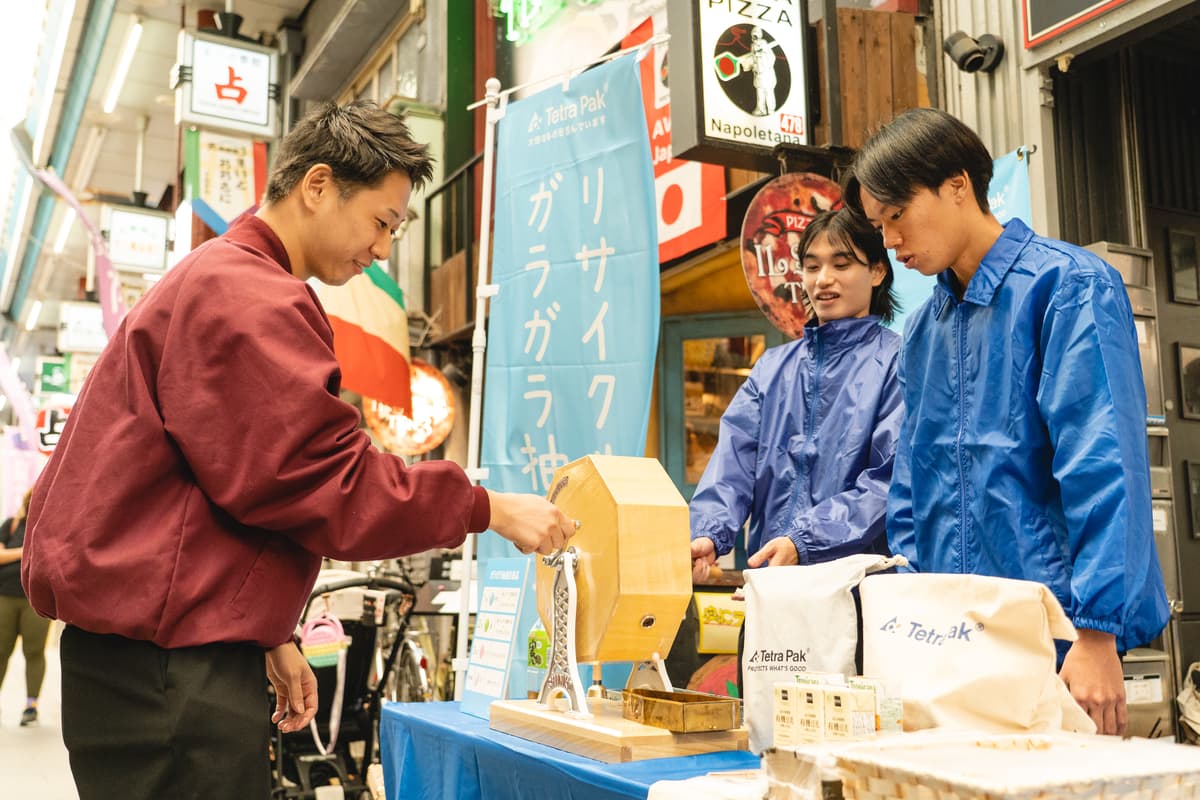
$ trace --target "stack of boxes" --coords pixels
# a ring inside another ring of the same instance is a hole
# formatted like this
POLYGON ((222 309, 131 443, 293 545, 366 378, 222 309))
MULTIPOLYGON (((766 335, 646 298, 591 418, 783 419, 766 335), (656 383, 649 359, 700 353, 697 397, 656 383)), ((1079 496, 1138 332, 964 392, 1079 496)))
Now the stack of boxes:
POLYGON ((902 702, 895 685, 885 679, 857 676, 848 678, 838 673, 806 672, 796 674, 794 682, 776 682, 774 689, 774 746, 787 747, 831 740, 856 740, 872 738, 881 733, 902 731, 902 702))

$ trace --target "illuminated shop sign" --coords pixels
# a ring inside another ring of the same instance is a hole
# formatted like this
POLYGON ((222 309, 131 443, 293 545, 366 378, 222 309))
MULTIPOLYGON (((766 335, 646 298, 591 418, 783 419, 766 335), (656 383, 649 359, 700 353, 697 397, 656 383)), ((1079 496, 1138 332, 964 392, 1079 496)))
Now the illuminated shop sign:
POLYGON ((236 131, 272 139, 276 134, 276 107, 279 90, 277 83, 278 56, 276 50, 218 36, 182 31, 179 36, 177 62, 172 73, 172 87, 176 93, 176 123, 236 131))
POLYGON ((806 66, 806 3, 778 0, 748 3, 729 0, 669 0, 668 11, 672 61, 684 66, 671 72, 672 134, 676 157, 716 162, 734 166, 758 166, 778 144, 807 145, 810 139, 806 66))
MULTIPOLYGON (((531 40, 536 32, 546 27, 567 5, 568 0, 500 0, 496 9, 497 16, 503 16, 506 21, 506 39, 519 46, 531 40)), ((583 7, 595 5, 599 0, 574 0, 577 5, 583 7)))

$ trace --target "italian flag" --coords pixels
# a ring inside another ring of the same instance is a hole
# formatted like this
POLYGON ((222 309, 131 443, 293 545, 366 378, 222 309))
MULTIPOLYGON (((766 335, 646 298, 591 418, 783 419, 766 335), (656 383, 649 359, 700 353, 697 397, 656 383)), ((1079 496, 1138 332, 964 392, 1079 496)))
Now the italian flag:
POLYGON ((378 264, 372 263, 366 270, 339 287, 313 282, 333 329, 335 355, 342 369, 342 387, 411 415, 411 399, 408 325, 402 290, 378 264))

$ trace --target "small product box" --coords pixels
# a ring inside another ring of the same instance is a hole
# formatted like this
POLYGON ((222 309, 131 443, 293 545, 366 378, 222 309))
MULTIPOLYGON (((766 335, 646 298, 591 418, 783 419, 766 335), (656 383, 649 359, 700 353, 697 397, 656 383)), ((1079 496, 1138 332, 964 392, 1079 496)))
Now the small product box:
POLYGON ((873 737, 875 733, 875 693, 866 689, 855 689, 847 687, 822 687, 824 696, 825 738, 830 739, 860 739, 873 737))
POLYGON ((800 743, 798 725, 798 697, 802 688, 793 684, 784 682, 776 682, 774 686, 774 705, 773 742, 776 747, 794 746, 800 743))
POLYGON ((800 685, 795 687, 797 696, 796 705, 797 737, 800 742, 810 742, 823 741, 825 737, 825 698, 824 687, 817 685, 800 685))
POLYGON ((862 676, 848 678, 847 685, 852 688, 868 690, 874 695, 875 717, 875 728, 877 732, 901 732, 903 728, 903 705, 901 696, 895 681, 882 678, 862 676))

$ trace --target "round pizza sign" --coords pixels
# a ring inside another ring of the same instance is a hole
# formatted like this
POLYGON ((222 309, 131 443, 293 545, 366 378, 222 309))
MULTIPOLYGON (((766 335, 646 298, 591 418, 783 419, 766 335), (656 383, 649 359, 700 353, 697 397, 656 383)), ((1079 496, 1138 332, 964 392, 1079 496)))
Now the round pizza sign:
POLYGON ((840 186, 828 178, 810 173, 785 174, 771 181, 759 191, 751 203, 744 218, 741 235, 741 257, 747 284, 759 307, 776 328, 792 338, 799 338, 811 312, 801 284, 801 271, 797 252, 800 236, 811 220, 821 213, 841 206, 840 186))

